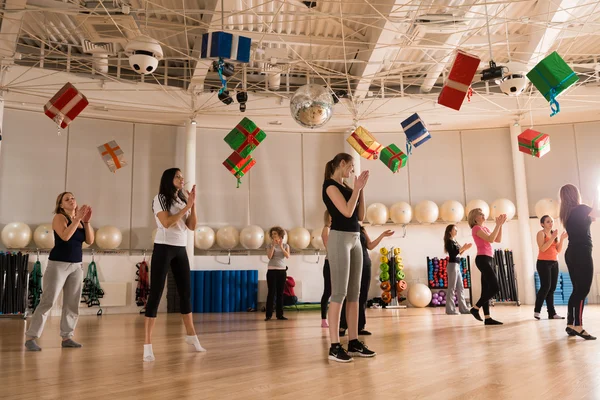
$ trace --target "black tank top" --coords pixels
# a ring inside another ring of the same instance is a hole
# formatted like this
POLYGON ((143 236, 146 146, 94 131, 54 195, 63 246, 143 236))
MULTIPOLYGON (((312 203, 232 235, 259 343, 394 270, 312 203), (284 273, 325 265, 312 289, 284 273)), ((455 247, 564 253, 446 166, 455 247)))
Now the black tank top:
MULTIPOLYGON (((85 240, 85 229, 78 227, 74 233, 68 241, 62 240, 58 234, 54 231, 55 244, 49 255, 49 260, 61 262, 76 263, 82 263, 82 245, 85 240)), ((71 220, 67 218, 68 222, 67 226, 70 226, 71 220)))
POLYGON ((322 192, 322 198, 332 219, 331 230, 350 232, 360 232, 360 225, 358 219, 358 213, 359 203, 357 203, 354 212, 350 218, 345 217, 337 208, 333 203, 326 191, 329 186, 336 186, 340 191, 347 202, 352 197, 352 190, 345 186, 341 185, 333 179, 329 179, 324 181, 322 192))

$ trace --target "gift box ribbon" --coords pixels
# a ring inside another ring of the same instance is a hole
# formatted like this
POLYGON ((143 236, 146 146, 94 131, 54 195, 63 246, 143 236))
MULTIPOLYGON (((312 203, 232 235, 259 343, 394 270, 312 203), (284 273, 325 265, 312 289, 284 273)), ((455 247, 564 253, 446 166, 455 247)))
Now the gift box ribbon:
POLYGON ((463 84, 459 82, 448 79, 445 85, 450 88, 458 90, 462 92, 467 92, 470 86, 470 84, 463 84))
POLYGON ((68 125, 72 121, 67 115, 83 98, 83 94, 78 93, 61 109, 56 108, 53 104, 48 105, 48 110, 56 116, 52 119, 60 126, 64 121, 68 125))
POLYGON ((372 154, 374 158, 378 155, 377 151, 369 148, 359 136, 355 133, 357 132, 353 132, 351 135, 351 137, 355 139, 356 141, 366 153, 372 154))
POLYGON ((111 147, 107 142, 104 146, 106 150, 102 154, 101 152, 101 156, 110 155, 114 162, 116 169, 117 169, 121 168, 121 164, 115 152, 116 151, 120 150, 120 147, 117 145, 116 147, 112 148, 111 147))
POLYGON ((251 159, 250 159, 244 164, 240 167, 239 167, 229 159, 225 160, 225 161, 231 168, 234 172, 234 175, 237 179, 237 187, 238 189, 241 183, 241 176, 239 175, 253 160, 251 159))
POLYGON ((555 86, 551 86, 550 82, 546 78, 537 68, 533 68, 536 72, 550 88, 549 92, 545 93, 544 96, 550 95, 550 99, 549 102, 552 112, 550 115, 551 117, 557 114, 560 110, 560 106, 556 99, 557 94, 556 90, 576 74, 572 72, 560 82, 555 86))
POLYGON ((401 156, 403 155, 401 151, 399 153, 395 153, 391 148, 387 148, 387 149, 392 155, 388 161, 387 166, 388 164, 388 168, 392 169, 392 162, 397 159, 398 160, 400 161, 400 164, 402 164, 402 161, 401 156))
POLYGON ((541 133, 535 137, 531 140, 531 145, 529 146, 530 145, 519 144, 522 146, 531 150, 531 155, 535 157, 536 156, 537 156, 540 150, 535 147, 535 142, 541 138, 543 135, 544 137, 544 133, 541 133))
POLYGON ((239 124, 235 127, 240 131, 247 137, 240 147, 240 150, 245 147, 251 144, 258 146, 260 143, 256 137, 257 135, 261 130, 259 127, 256 127, 251 133, 247 130, 240 124, 239 124))

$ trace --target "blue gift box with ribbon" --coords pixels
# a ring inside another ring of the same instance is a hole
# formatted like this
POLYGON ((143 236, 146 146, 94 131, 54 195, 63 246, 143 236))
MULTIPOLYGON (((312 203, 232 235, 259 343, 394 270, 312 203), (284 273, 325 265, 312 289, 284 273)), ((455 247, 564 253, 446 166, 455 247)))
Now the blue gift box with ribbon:
POLYGON ((230 60, 245 63, 249 63, 250 57, 251 39, 247 37, 232 34, 225 32, 219 31, 217 32, 210 32, 202 35, 201 51, 200 58, 203 59, 219 59, 230 60))
POLYGON ((424 123, 421 119, 417 113, 415 113, 400 123, 406 135, 407 149, 407 153, 410 154, 413 146, 418 147, 430 139, 432 138, 424 123))
POLYGON ((568 88, 578 81, 578 77, 557 52, 553 52, 537 64, 527 75, 528 78, 533 84, 542 94, 550 104, 552 116, 560 112, 560 106, 556 98, 568 88))

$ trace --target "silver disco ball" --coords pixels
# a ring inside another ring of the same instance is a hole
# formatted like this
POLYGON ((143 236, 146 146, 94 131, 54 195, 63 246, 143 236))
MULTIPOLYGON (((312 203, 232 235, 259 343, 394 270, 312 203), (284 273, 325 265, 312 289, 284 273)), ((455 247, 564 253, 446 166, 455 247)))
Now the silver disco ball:
POLYGON ((297 123, 304 127, 312 129, 322 127, 329 121, 333 114, 333 109, 334 103, 333 98, 329 90, 319 85, 313 84, 309 84, 301 87, 294 94, 290 102, 291 115, 297 123))

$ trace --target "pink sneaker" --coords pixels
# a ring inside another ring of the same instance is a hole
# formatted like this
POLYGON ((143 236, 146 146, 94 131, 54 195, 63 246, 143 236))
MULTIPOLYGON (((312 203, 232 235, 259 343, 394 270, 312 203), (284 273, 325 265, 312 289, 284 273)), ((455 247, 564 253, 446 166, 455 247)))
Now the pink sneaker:
POLYGON ((327 328, 329 327, 328 323, 326 319, 323 319, 321 325, 322 328, 327 328))

